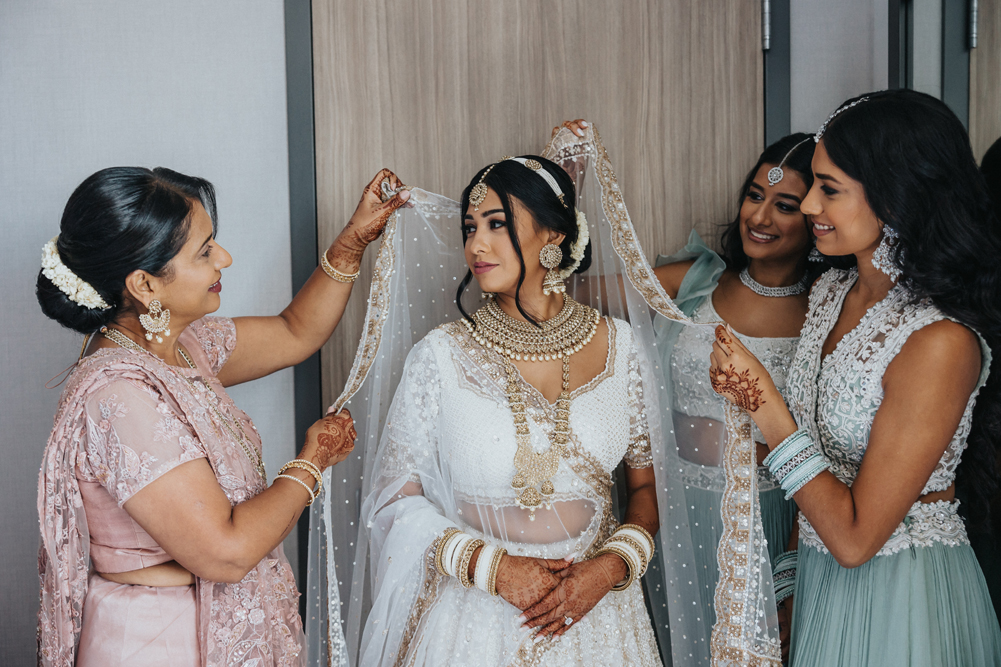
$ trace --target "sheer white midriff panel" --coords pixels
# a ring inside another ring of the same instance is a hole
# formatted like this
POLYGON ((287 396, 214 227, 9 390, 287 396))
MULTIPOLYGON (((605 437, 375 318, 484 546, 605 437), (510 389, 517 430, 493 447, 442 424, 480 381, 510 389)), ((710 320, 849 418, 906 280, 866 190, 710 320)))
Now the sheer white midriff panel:
POLYGON ((545 505, 535 510, 535 521, 530 519, 530 513, 515 504, 504 506, 499 504, 513 502, 507 500, 489 504, 469 502, 457 499, 456 503, 462 520, 475 531, 509 542, 533 544, 550 544, 577 538, 598 527, 592 526, 599 514, 598 507, 592 500, 584 499, 554 501, 548 510, 545 505))

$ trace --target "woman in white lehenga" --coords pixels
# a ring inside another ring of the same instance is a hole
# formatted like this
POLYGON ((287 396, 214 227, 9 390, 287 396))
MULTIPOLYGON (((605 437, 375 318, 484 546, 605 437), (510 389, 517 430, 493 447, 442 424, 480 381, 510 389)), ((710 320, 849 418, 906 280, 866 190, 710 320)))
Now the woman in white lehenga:
POLYGON ((755 479, 742 462, 754 456, 749 417, 736 408, 726 410, 727 461, 735 477, 722 496, 724 527, 717 550, 723 576, 714 600, 724 612, 708 637, 698 600, 699 590, 684 485, 670 423, 661 423, 669 402, 666 375, 654 330, 654 315, 698 327, 668 297, 639 246, 613 170, 595 128, 587 128, 582 137, 561 129, 539 158, 505 159, 476 175, 461 202, 413 188, 409 208, 397 210, 386 228, 375 268, 361 341, 348 380, 330 411, 351 408, 364 457, 360 522, 327 495, 312 513, 307 614, 310 662, 331 665, 660 665, 661 655, 675 667, 720 664, 779 664, 777 621, 766 605, 773 595, 755 479), (481 289, 498 295, 473 315, 456 320, 456 295, 461 302, 474 270, 481 289), (341 606, 339 586, 348 587, 332 555, 344 541, 355 547, 349 595, 341 606))
POLYGON ((638 581, 651 557, 659 517, 637 357, 629 324, 599 314, 564 294, 563 279, 589 265, 587 220, 576 215, 574 185, 566 173, 549 159, 528 157, 503 160, 480 171, 463 194, 461 206, 466 263, 483 291, 495 295, 474 314, 436 328, 412 349, 389 413, 371 491, 362 510, 372 529, 373 605, 362 638, 361 665, 404 663, 421 665, 537 663, 557 665, 660 665, 656 642, 638 581), (612 515, 612 473, 624 459, 629 500, 622 529, 612 515), (401 584, 416 575, 425 577, 416 605, 397 594, 401 584))

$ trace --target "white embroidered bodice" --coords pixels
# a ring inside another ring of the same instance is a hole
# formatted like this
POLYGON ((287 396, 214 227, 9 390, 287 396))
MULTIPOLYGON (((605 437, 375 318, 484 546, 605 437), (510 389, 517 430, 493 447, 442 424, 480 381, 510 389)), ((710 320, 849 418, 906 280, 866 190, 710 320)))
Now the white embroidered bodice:
MULTIPOLYGON (((451 323, 432 331, 412 349, 403 386, 410 396, 398 411, 392 411, 386 430, 389 441, 386 468, 423 484, 429 494, 423 470, 438 469, 447 485, 464 528, 501 540, 513 554, 558 557, 588 548, 610 515, 612 472, 624 458, 631 468, 650 466, 652 462, 637 357, 629 324, 609 318, 609 346, 604 371, 570 394, 570 456, 562 458, 553 481, 553 510, 539 508, 536 521, 528 521, 528 512, 517 505, 517 491, 510 485, 515 474, 515 426, 506 391, 507 377, 500 356, 476 343, 461 324, 451 323), (413 444, 428 442, 429 446, 414 449, 413 444)), ((521 380, 532 444, 538 453, 551 447, 549 438, 556 410, 534 387, 521 380)))
MULTIPOLYGON (((845 297, 857 278, 857 271, 832 270, 820 278, 814 287, 810 297, 810 308, 799 350, 790 377, 787 400, 797 423, 808 428, 830 463, 832 473, 849 486, 854 480, 867 446, 873 420, 883 398, 882 378, 888 366, 912 333, 928 325, 947 318, 928 300, 916 302, 902 286, 894 286, 885 298, 867 311, 857 326, 844 336, 830 355, 822 360, 822 347, 840 314, 845 297)), ((986 378, 990 350, 985 349, 983 370, 976 389, 971 396, 955 433, 921 493, 945 490, 952 484, 972 423, 972 414, 978 392, 986 378)))

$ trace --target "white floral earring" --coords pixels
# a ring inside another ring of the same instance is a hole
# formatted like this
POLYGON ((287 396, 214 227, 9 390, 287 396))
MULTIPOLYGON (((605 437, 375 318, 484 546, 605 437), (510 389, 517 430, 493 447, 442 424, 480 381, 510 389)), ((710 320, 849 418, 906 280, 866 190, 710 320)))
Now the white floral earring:
POLYGON ((163 309, 161 303, 158 299, 154 299, 148 306, 149 314, 140 314, 140 322, 143 328, 147 330, 145 337, 148 341, 152 341, 155 333, 157 343, 163 343, 163 337, 159 334, 162 332, 165 336, 170 336, 169 321, 170 323, 170 313, 169 309, 163 309))
POLYGON ((898 243, 899 234, 889 226, 884 224, 883 229, 883 237, 879 245, 872 255, 871 262, 874 267, 885 274, 896 283, 902 271, 893 260, 893 252, 898 243))

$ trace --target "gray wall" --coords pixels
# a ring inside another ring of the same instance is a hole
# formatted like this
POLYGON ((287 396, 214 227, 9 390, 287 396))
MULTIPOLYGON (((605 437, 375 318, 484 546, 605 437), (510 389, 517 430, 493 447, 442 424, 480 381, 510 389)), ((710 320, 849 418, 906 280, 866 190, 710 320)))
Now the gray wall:
MULTIPOLYGON (((35 505, 37 474, 60 390, 45 390, 44 382, 75 360, 82 339, 41 315, 33 293, 42 244, 57 233, 61 210, 73 188, 94 171, 112 165, 166 166, 210 179, 217 186, 221 226, 219 240, 234 256, 234 265, 224 272, 221 315, 276 314, 291 296, 283 4, 281 0, 224 1, 2 0, 0 4, 0 226, 5 240, 0 246, 0 313, 4 324, 0 338, 0 495, 0 562, 5 566, 0 591, 0 665, 34 665, 38 530, 35 505)), ((262 434, 270 474, 294 454, 292 373, 285 371, 231 391, 235 401, 253 417, 262 434)))
POLYGON ((888 83, 888 0, 790 0, 790 91, 791 131, 815 132, 819 126, 845 99, 866 92, 886 88, 888 83))

